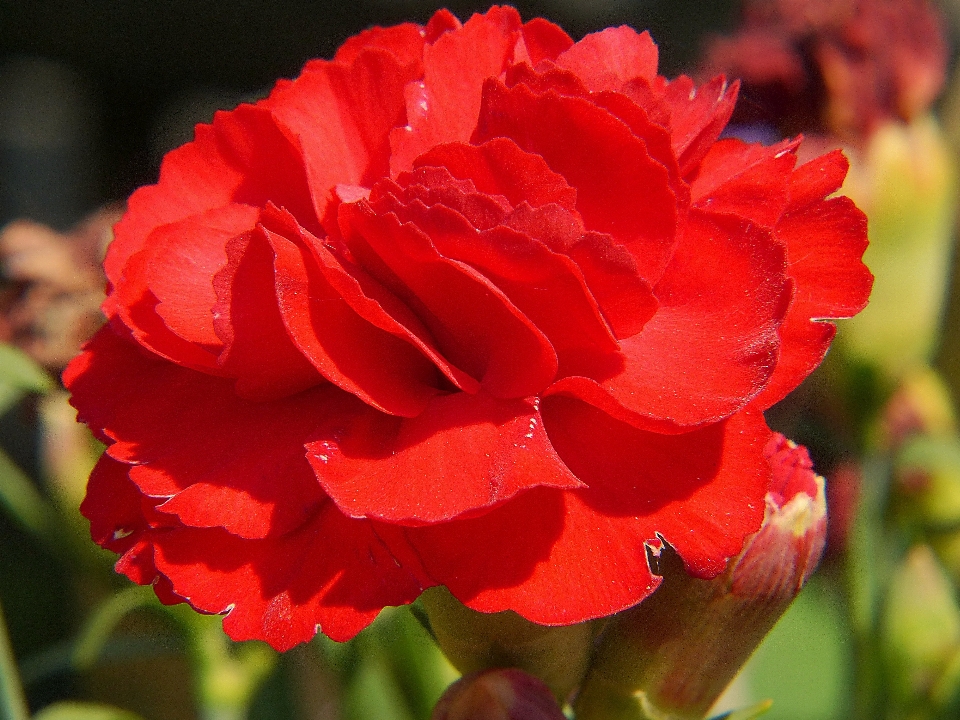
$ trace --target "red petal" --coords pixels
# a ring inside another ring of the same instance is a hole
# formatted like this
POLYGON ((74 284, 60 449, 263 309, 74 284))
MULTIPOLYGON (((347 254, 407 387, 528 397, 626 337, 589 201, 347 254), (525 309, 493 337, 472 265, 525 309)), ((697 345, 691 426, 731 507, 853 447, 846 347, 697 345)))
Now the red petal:
MULTIPOLYGON (((115 285, 119 282, 129 258, 144 247, 147 237, 158 227, 234 203, 261 206, 270 200, 294 213, 305 226, 317 228, 299 148, 290 134, 263 107, 243 105, 231 112, 217 112, 211 125, 197 125, 195 140, 168 154, 164 159, 158 184, 141 188, 129 199, 127 212, 115 228, 115 240, 110 246, 105 263, 108 279, 115 285)), ((117 313, 118 301, 111 296, 106 300, 105 309, 108 314, 117 313)))
POLYGON ((89 520, 91 537, 98 545, 117 553, 124 553, 135 544, 147 526, 141 506, 144 497, 141 491, 128 477, 130 466, 115 460, 104 452, 91 474, 84 499, 80 506, 80 513, 89 520))
MULTIPOLYGON (((337 232, 335 209, 338 204, 333 192, 337 185, 370 186, 374 180, 387 174, 389 163, 389 130, 405 122, 404 86, 422 73, 419 58, 412 58, 406 50, 402 56, 395 55, 396 47, 384 51, 370 47, 356 52, 350 49, 346 52, 349 62, 314 61, 306 65, 303 72, 293 83, 280 83, 265 103, 299 139, 316 212, 329 233, 337 232)), ((299 223, 315 234, 322 234, 294 211, 299 223)))
POLYGON ((610 234, 629 249, 636 259, 642 276, 650 282, 658 279, 672 251, 677 218, 676 200, 666 168, 651 158, 644 144, 617 118, 583 98, 561 96, 551 93, 536 95, 524 84, 508 88, 498 82, 489 82, 485 88, 483 105, 473 142, 478 143, 499 136, 509 137, 525 150, 542 156, 551 169, 561 174, 577 191, 577 207, 588 229, 610 234))
POLYGON ((435 12, 424 28, 424 38, 426 43, 433 44, 440 37, 444 34, 458 29, 463 26, 460 22, 448 9, 442 8, 435 12))
POLYGON ((369 197, 370 205, 379 213, 396 212, 403 222, 407 222, 411 214, 404 208, 441 206, 456 212, 467 220, 476 230, 484 230, 503 224, 512 208, 505 197, 478 192, 471 180, 457 180, 445 167, 419 167, 412 171, 401 173, 396 182, 385 180, 374 187, 369 197))
POLYGON ((639 274, 636 263, 632 255, 606 235, 597 233, 588 233, 567 253, 578 265, 617 338, 621 339, 631 337, 640 332, 656 311, 658 304, 649 285, 639 274))
POLYGON ((550 392, 573 395, 637 426, 650 427, 651 420, 672 422, 679 426, 693 426, 722 419, 741 409, 762 390, 776 363, 778 348, 777 330, 785 311, 788 298, 782 248, 764 231, 747 223, 691 212, 668 270, 654 291, 661 305, 639 334, 619 342, 627 361, 621 373, 602 382, 604 396, 598 395, 596 385, 584 379, 566 378, 552 387, 550 392), (615 411, 606 404, 611 396, 626 412, 615 411))
POLYGON ((253 229, 258 215, 257 209, 247 205, 229 204, 222 207, 161 226, 151 233, 145 247, 129 259, 114 289, 119 313, 138 341, 167 358, 200 369, 214 369, 222 344, 214 329, 213 308, 217 300, 212 277, 227 264, 226 245, 231 238, 253 229), (209 355, 201 365, 195 362, 198 350, 206 351, 209 355), (159 317, 147 324, 136 321, 154 314, 159 317), (156 320, 169 328, 166 333, 156 320), (183 339, 193 347, 185 346, 183 339))
POLYGON ((678 549, 691 572, 704 576, 718 573, 761 523, 770 471, 762 451, 769 434, 759 416, 740 415, 723 424, 678 437, 640 432, 576 401, 555 398, 544 402, 548 429, 567 463, 590 487, 578 491, 532 490, 480 517, 404 530, 404 538, 393 536, 386 540, 396 546, 410 541, 433 581, 447 585, 460 600, 483 613, 512 609, 532 621, 550 625, 569 624, 612 614, 633 605, 647 596, 660 584, 647 565, 647 544, 657 546, 661 535, 678 549))
POLYGON ((591 293, 601 308, 604 317, 617 338, 629 337, 639 332, 654 313, 658 305, 650 286, 639 274, 636 261, 629 251, 606 234, 585 232, 578 218, 557 205, 547 205, 534 209, 522 203, 511 216, 507 225, 538 240, 556 252, 566 255, 576 263, 591 293))
POLYGON ((491 195, 503 195, 514 207, 526 202, 534 208, 554 202, 567 210, 573 209, 576 202, 577 192, 567 184, 562 176, 552 171, 540 155, 524 152, 509 138, 495 138, 478 146, 461 143, 449 143, 432 148, 416 159, 414 168, 433 166, 446 168, 455 178, 472 181, 477 191, 491 195))
POLYGON ((321 375, 294 344, 284 324, 278 304, 273 252, 262 228, 231 239, 226 248, 228 263, 212 280, 218 299, 214 309, 214 326, 224 345, 218 362, 225 373, 236 378, 236 393, 251 400, 286 397, 322 382, 321 375))
MULTIPOLYGON (((555 253, 529 236, 501 226, 482 233, 471 243, 460 243, 456 253, 450 248, 450 254, 478 269, 509 297, 514 304, 549 338, 558 357, 560 375, 589 373, 598 364, 606 364, 611 355, 619 356, 618 346, 577 264, 565 255, 555 253)), ((448 255, 448 247, 438 242, 438 249, 448 255)))
POLYGON ((798 167, 790 178, 790 201, 788 211, 797 211, 820 202, 827 196, 839 190, 843 183, 849 168, 849 163, 841 150, 837 149, 812 160, 798 167))
MULTIPOLYGON (((160 577, 155 564, 153 547, 147 536, 143 536, 128 550, 120 557, 115 565, 116 572, 126 576, 132 581, 140 585, 147 585, 158 584, 160 577)), ((183 602, 182 597, 177 602, 183 602)))
POLYGON ((658 49, 648 32, 639 33, 627 26, 620 26, 587 35, 556 59, 557 65, 572 71, 585 82, 589 90, 596 92, 606 90, 619 91, 625 83, 638 77, 651 80, 657 76, 658 49))
POLYGON ((384 606, 411 603, 423 589, 416 578, 399 566, 367 522, 347 519, 329 502, 307 525, 283 536, 261 540, 241 539, 217 529, 180 528, 154 534, 156 568, 170 579, 176 592, 202 612, 225 613, 224 630, 235 640, 260 639, 283 651, 312 638, 319 628, 333 640, 346 641, 369 624, 384 606))
POLYGON ((689 191, 686 185, 680 178, 680 171, 673 150, 671 136, 667 125, 660 124, 651 113, 625 95, 611 92, 593 93, 590 98, 593 103, 605 109, 626 124, 638 139, 642 140, 651 157, 667 169, 670 177, 670 186, 682 205, 686 203, 689 191))
POLYGON ((431 331, 444 355, 454 363, 482 381, 484 388, 497 397, 526 397, 537 394, 553 379, 557 370, 557 359, 548 339, 494 286, 469 266, 441 256, 427 236, 410 224, 401 225, 395 215, 377 216, 361 203, 341 206, 341 224, 350 249, 364 267, 417 313, 431 331))
POLYGON ((406 89, 406 106, 408 126, 395 129, 391 135, 391 170, 394 175, 411 168, 415 158, 430 148, 443 143, 469 140, 476 125, 484 79, 500 75, 512 54, 521 26, 519 14, 512 8, 494 8, 486 15, 475 15, 461 28, 444 34, 424 50, 424 73, 422 82, 410 83, 406 89))
POLYGON ((754 144, 748 144, 736 139, 725 139, 714 144, 701 163, 696 177, 691 184, 692 205, 705 211, 720 214, 732 214, 771 229, 776 224, 785 209, 790 196, 789 189, 790 179, 796 160, 795 150, 799 141, 787 141, 771 147, 754 144))
POLYGON ((367 49, 378 49, 390 52, 396 59, 399 66, 421 66, 423 48, 425 43, 423 28, 413 23, 405 23, 388 27, 373 27, 349 38, 340 46, 334 57, 334 62, 350 65, 367 49))
POLYGON ((584 83, 575 73, 561 68, 548 61, 543 63, 535 69, 525 62, 521 64, 513 65, 506 69, 502 77, 504 84, 511 88, 518 84, 523 84, 536 94, 541 94, 552 90, 561 95, 567 95, 575 97, 586 97, 591 94, 584 83))
POLYGON ((796 170, 791 178, 791 199, 786 213, 777 225, 776 236, 787 248, 787 272, 795 283, 794 297, 780 331, 781 351, 775 372, 763 394, 755 401, 763 408, 773 405, 796 387, 822 360, 835 333, 834 325, 817 320, 851 317, 865 307, 872 287, 873 277, 861 259, 867 244, 866 217, 847 197, 839 197, 823 200, 823 196, 837 189, 846 171, 847 162, 838 151, 807 163, 796 170))
POLYGON ((561 53, 573 46, 573 40, 558 26, 542 18, 535 18, 524 24, 522 30, 523 42, 529 62, 534 66, 545 60, 555 60, 561 53))
POLYGON ((633 539, 636 545, 660 537, 674 547, 683 559, 688 572, 705 578, 723 571, 726 560, 740 552, 745 538, 758 529, 764 517, 764 498, 771 480, 771 468, 764 451, 771 434, 759 412, 741 412, 725 421, 685 434, 667 436, 640 431, 580 402, 562 397, 544 402, 544 415, 549 435, 562 459, 589 488, 575 492, 585 506, 623 528, 616 534, 633 539))
POLYGON ((343 259, 302 229, 298 227, 300 246, 309 245, 316 263, 327 282, 357 314, 371 324, 413 345, 457 388, 469 392, 477 392, 480 387, 478 382, 444 358, 436 348, 436 344, 429 331, 407 306, 361 268, 343 259))
POLYGON ((364 408, 357 400, 330 385, 270 403, 253 403, 236 397, 229 380, 214 378, 147 355, 134 344, 118 338, 108 327, 100 331, 64 376, 82 421, 102 430, 106 438, 116 440, 108 449, 109 456, 131 464, 130 477, 146 496, 170 498, 161 509, 178 515, 187 525, 222 526, 237 534, 254 537, 283 533, 302 523, 324 497, 306 460, 304 445, 326 421, 364 408))
POLYGON ((86 496, 81 504, 81 512, 91 521, 91 536, 99 545, 121 555, 116 564, 115 570, 141 585, 152 585, 161 602, 169 606, 185 601, 171 589, 168 581, 158 573, 155 565, 153 548, 149 540, 151 527, 146 515, 157 516, 151 507, 155 502, 143 496, 137 487, 128 477, 129 466, 116 461, 104 453, 89 479, 86 496))
MULTIPOLYGON (((445 168, 425 167, 399 177, 406 187, 395 186, 392 195, 383 195, 378 184, 371 196, 371 202, 379 213, 394 211, 403 222, 411 222, 427 234, 441 255, 471 265, 501 291, 550 339, 559 360, 561 374, 592 374, 593 369, 611 359, 609 355, 618 355, 618 347, 576 263, 565 254, 555 252, 537 239, 537 227, 529 235, 498 224, 506 218, 499 204, 488 212, 480 210, 480 199, 492 204, 495 198, 476 192, 471 181, 455 180, 445 168)), ((538 224, 531 218, 529 224, 538 224)))
POLYGON ((277 211, 269 217, 270 224, 285 233, 286 237, 264 228, 265 233, 273 249, 279 307, 286 327, 300 350, 326 378, 345 391, 352 393, 371 406, 388 413, 411 417, 423 411, 436 393, 438 379, 434 366, 415 347, 404 340, 373 325, 354 311, 328 282, 317 265, 307 239, 291 217, 277 211))
POLYGON ((698 88, 689 77, 681 76, 668 84, 662 93, 671 110, 671 133, 673 137, 674 149, 683 177, 687 176, 707 153, 729 121, 735 106, 739 85, 736 81, 730 84, 721 76, 698 88))
MULTIPOLYGON (((552 91, 561 95, 584 98, 595 105, 606 110, 629 127, 635 136, 641 141, 651 157, 667 169, 670 179, 670 187, 676 194, 681 205, 685 204, 689 193, 685 183, 681 179, 670 132, 669 107, 650 87, 649 83, 641 78, 635 78, 627 82, 620 93, 607 90, 591 91, 585 86, 582 78, 571 71, 545 63, 535 70, 526 64, 510 67, 505 74, 505 83, 509 88, 522 83, 537 95, 552 91)), ((611 84, 618 87, 621 83, 611 80, 611 84)))
POLYGON ((539 486, 570 488, 581 486, 555 454, 543 430, 537 400, 496 400, 484 394, 457 393, 435 398, 424 413, 413 419, 399 419, 372 412, 358 418, 349 426, 337 426, 334 435, 308 445, 308 457, 325 491, 347 516, 414 525, 442 522, 462 514, 501 504, 522 491, 539 486))

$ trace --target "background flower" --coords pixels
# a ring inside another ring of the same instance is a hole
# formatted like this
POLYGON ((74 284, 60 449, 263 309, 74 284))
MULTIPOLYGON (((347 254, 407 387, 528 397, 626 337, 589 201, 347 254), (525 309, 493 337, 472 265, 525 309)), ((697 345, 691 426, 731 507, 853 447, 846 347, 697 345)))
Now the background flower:
POLYGON ((724 72, 743 80, 744 100, 738 108, 736 122, 770 122, 783 133, 830 132, 849 144, 859 145, 881 124, 892 119, 908 122, 924 114, 941 91, 946 77, 947 51, 942 19, 936 5, 925 0, 744 0, 742 25, 734 35, 712 39, 705 54, 704 67, 708 73, 724 72))

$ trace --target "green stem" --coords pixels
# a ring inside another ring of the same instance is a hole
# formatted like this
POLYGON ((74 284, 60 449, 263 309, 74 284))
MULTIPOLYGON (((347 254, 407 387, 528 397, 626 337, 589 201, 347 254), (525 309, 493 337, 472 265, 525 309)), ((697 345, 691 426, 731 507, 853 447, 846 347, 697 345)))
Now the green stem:
POLYGON ((890 540, 882 530, 891 473, 890 461, 875 454, 866 458, 862 463, 863 489, 856 519, 844 560, 846 574, 848 610, 854 635, 854 678, 853 717, 859 720, 873 720, 883 716, 888 701, 878 638, 879 626, 878 613, 889 585, 890 571, 890 540))
POLYGON ((29 712, 18 674, 17 667, 9 639, 3 614, 2 607, 0 607, 0 720, 29 720, 29 712))

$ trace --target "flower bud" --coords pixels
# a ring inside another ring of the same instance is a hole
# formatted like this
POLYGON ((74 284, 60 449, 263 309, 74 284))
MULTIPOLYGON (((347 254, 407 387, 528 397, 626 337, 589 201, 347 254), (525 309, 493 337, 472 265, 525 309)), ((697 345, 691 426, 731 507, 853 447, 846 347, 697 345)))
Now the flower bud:
POLYGON ((880 422, 880 443, 885 447, 896 450, 914 435, 926 435, 943 436, 955 431, 956 419, 949 390, 940 375, 930 368, 922 367, 906 375, 884 408, 880 422))
POLYGON ((773 474, 766 500, 766 513, 761 530, 748 538, 741 553, 729 563, 723 574, 712 580, 695 579, 686 573, 678 556, 666 546, 657 559, 664 581, 656 593, 639 605, 615 617, 605 629, 589 673, 575 704, 578 720, 642 718, 687 719, 702 718, 800 590, 820 559, 826 539, 826 508, 823 478, 814 475, 807 451, 777 434, 765 449, 773 474))
POLYGON ((441 586, 427 590, 421 597, 421 603, 427 614, 434 637, 444 654, 459 671, 466 674, 498 667, 520 668, 545 682, 558 700, 564 700, 579 683, 585 673, 594 633, 592 623, 551 627, 535 624, 511 611, 491 614, 481 613, 466 607, 441 586))
POLYGON ((430 720, 564 720, 564 715, 551 693, 550 688, 537 678, 515 668, 487 670, 467 675, 451 685, 436 704, 430 720))
POLYGON ((932 710, 941 710, 952 702, 960 688, 959 662, 960 658, 960 610, 951 584, 928 546, 919 545, 912 548, 894 572, 886 600, 882 628, 883 648, 891 694, 898 705, 910 707, 920 703, 933 705, 932 710))
POLYGON ((854 528, 858 512, 860 507, 863 481, 863 471, 859 464, 845 461, 833 470, 826 485, 827 504, 830 509, 830 520, 828 524, 826 554, 828 558, 841 557, 847 546, 854 528))
POLYGON ((869 246, 863 259, 876 277, 869 307, 856 318, 844 324, 841 335, 845 349, 896 376, 930 359, 939 331, 953 244, 952 231, 955 201, 956 174, 952 154, 935 120, 926 116, 908 124, 889 123, 879 128, 871 137, 863 154, 854 154, 844 190, 869 217, 869 246))
POLYGON ((960 523, 960 441, 955 437, 936 437, 925 435, 914 438, 905 444, 895 459, 894 471, 896 495, 895 506, 899 517, 910 524, 930 530, 950 530, 960 523))

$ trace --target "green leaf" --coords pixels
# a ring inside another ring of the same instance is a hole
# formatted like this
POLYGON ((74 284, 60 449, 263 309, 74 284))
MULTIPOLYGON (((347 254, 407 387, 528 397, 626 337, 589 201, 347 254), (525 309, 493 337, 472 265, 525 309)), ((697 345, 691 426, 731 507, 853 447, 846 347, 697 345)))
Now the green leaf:
POLYGON ((10 644, 2 608, 0 608, 0 720, 27 720, 28 710, 12 648, 10 644))
POLYGON ((54 387, 54 381, 49 375, 27 355, 15 347, 7 344, 0 344, 0 413, 4 412, 19 400, 24 394, 32 392, 39 393, 47 392, 54 387))
POLYGON ((773 705, 773 700, 765 700, 746 708, 735 710, 713 718, 712 720, 755 720, 768 712, 773 705))
POLYGON ((60 702, 46 707, 34 716, 33 720, 142 720, 140 716, 126 710, 102 704, 74 702, 60 702))
POLYGON ((121 620, 131 611, 142 606, 155 604, 155 597, 150 587, 131 586, 112 596, 98 606, 85 622, 82 628, 72 651, 72 664, 79 671, 91 668, 100 656, 112 633, 121 620))
POLYGON ((5 507, 9 513, 20 525, 43 541, 53 543, 57 540, 55 514, 53 509, 22 470, 4 453, 0 450, 0 507, 5 507))

